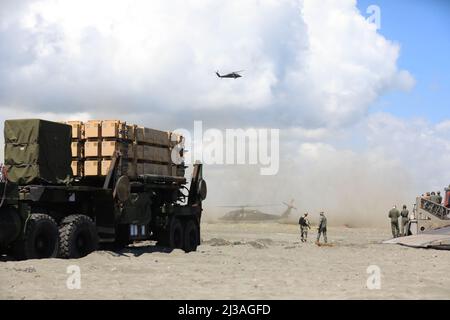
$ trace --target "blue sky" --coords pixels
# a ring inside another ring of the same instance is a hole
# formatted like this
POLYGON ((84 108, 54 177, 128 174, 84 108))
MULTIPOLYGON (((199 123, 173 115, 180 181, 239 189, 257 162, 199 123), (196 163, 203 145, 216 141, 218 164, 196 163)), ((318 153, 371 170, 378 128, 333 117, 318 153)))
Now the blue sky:
POLYGON ((366 10, 369 5, 378 5, 381 10, 381 28, 379 32, 387 38, 400 44, 401 52, 398 64, 401 69, 405 69, 411 72, 415 78, 417 83, 414 89, 408 93, 403 92, 389 93, 379 99, 372 107, 371 111, 385 111, 403 118, 411 118, 422 117, 434 123, 450 118, 450 5, 450 1, 440 0, 432 0, 428 1, 418 0, 358 0, 358 7, 362 14, 366 16, 366 10))

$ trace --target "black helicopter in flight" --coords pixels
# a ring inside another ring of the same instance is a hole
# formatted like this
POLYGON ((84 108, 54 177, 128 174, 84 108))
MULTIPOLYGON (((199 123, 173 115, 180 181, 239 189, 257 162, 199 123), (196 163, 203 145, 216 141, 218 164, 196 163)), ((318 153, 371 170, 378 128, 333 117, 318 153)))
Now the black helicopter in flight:
POLYGON ((243 76, 239 74, 245 70, 239 70, 241 71, 236 71, 228 74, 222 75, 218 72, 220 71, 216 71, 216 75, 220 78, 230 78, 235 79, 240 78, 243 76))

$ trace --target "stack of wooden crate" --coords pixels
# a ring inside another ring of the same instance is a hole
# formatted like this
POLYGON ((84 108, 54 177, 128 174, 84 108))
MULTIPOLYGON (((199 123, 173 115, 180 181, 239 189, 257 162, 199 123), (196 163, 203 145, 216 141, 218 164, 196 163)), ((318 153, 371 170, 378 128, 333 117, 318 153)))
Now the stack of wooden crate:
POLYGON ((72 121, 66 123, 72 125, 73 139, 72 150, 74 175, 83 177, 100 176, 107 176, 115 152, 119 151, 122 155, 119 168, 122 174, 127 175, 131 178, 145 174, 152 174, 168 176, 184 176, 184 165, 177 165, 172 162, 171 154, 174 147, 181 142, 182 137, 174 133, 146 128, 129 124, 119 120, 91 120, 85 123, 72 121))
POLYGON ((92 120, 85 123, 85 136, 86 140, 85 145, 85 169, 84 176, 103 176, 107 175, 113 157, 116 151, 121 152, 121 173, 129 176, 132 178, 136 176, 135 164, 134 131, 134 126, 128 125, 124 122, 119 120, 104 120, 100 121, 92 120))
POLYGON ((84 126, 83 122, 79 121, 70 121, 64 122, 72 127, 72 142, 71 146, 72 154, 72 167, 73 175, 79 177, 84 175, 84 126))
POLYGON ((171 168, 171 158, 169 144, 170 146, 170 136, 165 132, 137 126, 136 131, 137 168, 138 175, 147 174, 172 175, 171 168))

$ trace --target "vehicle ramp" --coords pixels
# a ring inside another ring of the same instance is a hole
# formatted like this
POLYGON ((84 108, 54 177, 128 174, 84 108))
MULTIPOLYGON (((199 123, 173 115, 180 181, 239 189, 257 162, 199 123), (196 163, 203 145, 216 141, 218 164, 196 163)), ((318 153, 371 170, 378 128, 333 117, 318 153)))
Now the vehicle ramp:
POLYGON ((383 242, 385 244, 397 244, 410 247, 417 248, 437 249, 446 250, 450 250, 450 227, 445 227, 439 229, 427 231, 419 234, 391 239, 383 242))

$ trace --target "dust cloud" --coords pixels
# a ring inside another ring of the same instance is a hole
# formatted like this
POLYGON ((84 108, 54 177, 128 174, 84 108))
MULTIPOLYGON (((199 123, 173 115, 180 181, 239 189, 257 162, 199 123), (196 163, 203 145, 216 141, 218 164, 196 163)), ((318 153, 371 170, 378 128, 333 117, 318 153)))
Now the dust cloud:
POLYGON ((310 212, 310 219, 313 224, 319 222, 319 211, 324 211, 330 225, 354 227, 387 227, 389 222, 387 216, 388 212, 394 204, 399 207, 405 204, 411 211, 417 194, 415 190, 412 177, 397 164, 354 154, 330 154, 311 159, 300 159, 296 161, 282 160, 279 173, 274 176, 260 176, 258 167, 250 166, 205 166, 204 173, 209 189, 208 199, 204 202, 205 209, 204 220, 212 222, 216 220, 227 212, 236 209, 219 207, 225 205, 235 206, 244 205, 268 205, 257 209, 267 213, 280 215, 287 209, 282 203, 295 199, 294 205, 297 209, 292 211, 289 222, 297 223, 299 216, 305 212, 310 212))

